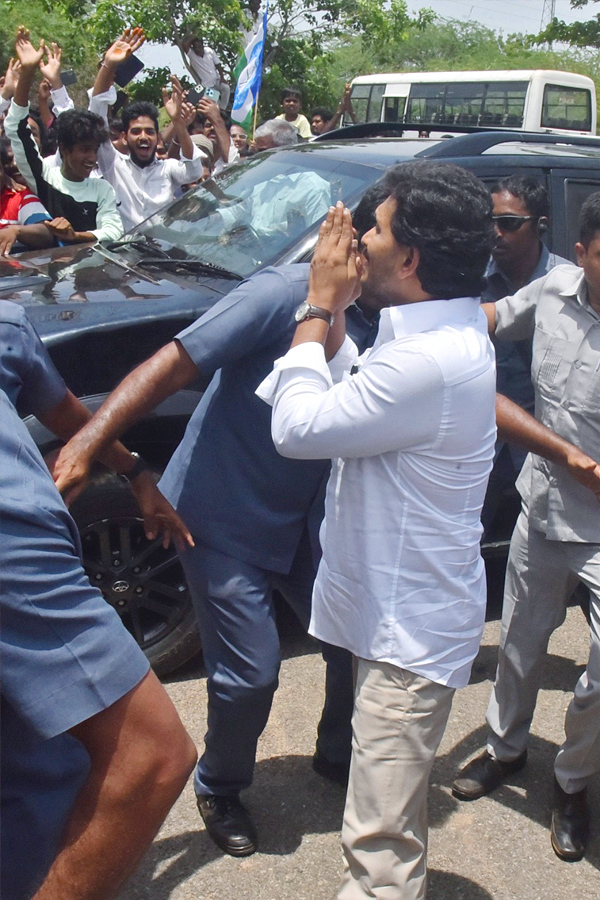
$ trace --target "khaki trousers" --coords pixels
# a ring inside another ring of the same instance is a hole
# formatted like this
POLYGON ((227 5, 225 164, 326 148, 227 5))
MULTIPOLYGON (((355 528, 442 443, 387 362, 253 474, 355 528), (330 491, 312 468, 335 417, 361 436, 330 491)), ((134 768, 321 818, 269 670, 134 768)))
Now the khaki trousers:
POLYGON ((426 884, 427 814, 428 778, 449 716, 454 690, 390 664, 359 659, 353 725, 352 762, 342 832, 342 846, 345 864, 338 900, 358 900, 363 897, 381 900, 420 900, 425 897, 426 884))
POLYGON ((525 748, 540 686, 542 664, 552 632, 564 621, 567 601, 579 578, 590 589, 590 653, 586 669, 577 684, 565 718, 566 740, 558 752, 554 773, 563 790, 571 794, 582 790, 593 774, 600 770, 600 544, 548 541, 543 534, 530 527, 525 510, 518 519, 512 539, 506 577, 497 674, 488 708, 487 719, 491 730, 488 739, 488 751, 499 760, 508 761, 517 757, 525 748))

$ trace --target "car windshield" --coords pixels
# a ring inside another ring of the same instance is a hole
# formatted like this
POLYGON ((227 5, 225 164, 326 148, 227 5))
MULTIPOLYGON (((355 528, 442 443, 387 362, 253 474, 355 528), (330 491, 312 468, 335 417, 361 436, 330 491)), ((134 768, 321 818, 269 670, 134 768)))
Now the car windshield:
POLYGON ((275 263, 312 231, 339 198, 349 204, 382 175, 379 168, 353 164, 325 153, 317 154, 307 147, 305 151, 260 154, 225 170, 218 176, 189 191, 179 200, 152 216, 129 234, 133 241, 142 234, 167 251, 174 247, 189 260, 196 260, 246 277, 261 267, 275 263))

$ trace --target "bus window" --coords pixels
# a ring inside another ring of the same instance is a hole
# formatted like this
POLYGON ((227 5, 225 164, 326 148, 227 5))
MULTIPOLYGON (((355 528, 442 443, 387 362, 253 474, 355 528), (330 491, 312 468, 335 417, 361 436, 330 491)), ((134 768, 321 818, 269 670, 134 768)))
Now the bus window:
POLYGON ((473 83, 462 83, 448 84, 447 88, 444 109, 444 123, 451 124, 477 125, 480 118, 485 85, 481 83, 471 82, 473 83))
POLYGON ((542 127, 587 131, 591 131, 591 100, 590 91, 585 89, 553 85, 545 85, 544 92, 541 123, 542 127))
POLYGON ((422 84, 411 85, 406 122, 411 124, 428 123, 433 123, 442 121, 445 88, 444 84, 422 84))
POLYGON ((528 82, 505 82, 501 83, 489 83, 484 101, 480 124, 504 126, 519 128, 523 126, 524 107, 528 86, 528 82))
POLYGON ((352 104, 356 117, 356 122, 361 124, 367 122, 367 116, 371 86, 368 84, 360 85, 353 85, 351 97, 352 104))
MULTIPOLYGON (((381 113, 382 101, 385 89, 385 84, 358 84, 353 86, 351 94, 351 99, 356 119, 357 124, 380 121, 381 117, 381 113)), ((347 124, 345 119, 343 124, 347 124)))

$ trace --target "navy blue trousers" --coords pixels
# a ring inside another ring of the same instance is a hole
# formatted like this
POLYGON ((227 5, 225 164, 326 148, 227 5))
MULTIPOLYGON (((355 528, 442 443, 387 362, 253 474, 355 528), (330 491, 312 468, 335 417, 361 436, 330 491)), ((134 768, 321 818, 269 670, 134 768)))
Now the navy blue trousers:
MULTIPOLYGON (((273 573, 226 555, 202 543, 182 553, 181 560, 192 596, 208 675, 208 728, 205 737, 205 748, 196 770, 194 782, 196 794, 234 795, 251 785, 258 739, 266 725, 277 685, 280 662, 280 648, 272 597, 273 588, 280 591, 306 628, 309 622, 312 587, 315 574, 308 540, 303 540, 288 575, 273 573)), ((326 662, 326 699, 318 730, 317 747, 320 754, 335 763, 349 764, 351 752, 351 720, 353 705, 352 661, 348 651, 322 643, 323 656, 326 662)))

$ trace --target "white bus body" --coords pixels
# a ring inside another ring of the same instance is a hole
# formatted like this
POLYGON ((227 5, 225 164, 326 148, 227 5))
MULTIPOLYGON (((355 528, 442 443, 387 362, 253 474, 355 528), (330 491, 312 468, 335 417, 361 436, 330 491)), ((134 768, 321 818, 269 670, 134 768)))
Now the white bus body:
MULTIPOLYGON (((534 132, 561 132, 580 135, 596 134, 597 120, 595 83, 589 77, 573 73, 550 70, 508 70, 502 71, 431 72, 427 73, 413 72, 359 76, 352 81, 351 98, 357 122, 387 122, 400 124, 411 130, 444 129, 451 131, 453 125, 504 128, 534 132)), ((347 113, 343 124, 352 124, 347 113)))

